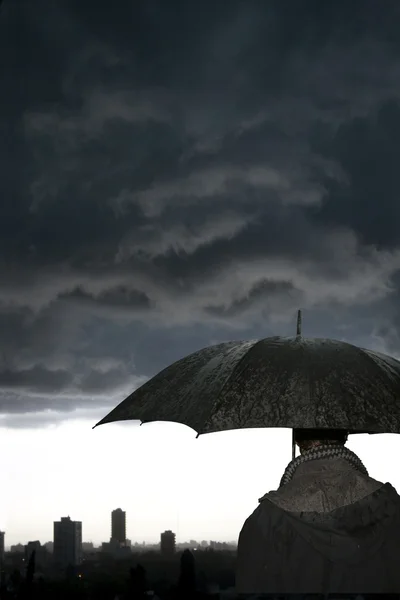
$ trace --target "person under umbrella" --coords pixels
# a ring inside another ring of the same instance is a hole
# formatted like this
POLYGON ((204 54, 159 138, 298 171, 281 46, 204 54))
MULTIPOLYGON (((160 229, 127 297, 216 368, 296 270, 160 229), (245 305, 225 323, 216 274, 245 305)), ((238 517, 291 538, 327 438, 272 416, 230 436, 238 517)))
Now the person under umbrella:
POLYGON ((343 430, 315 429, 294 429, 294 438, 302 454, 290 462, 284 473, 278 490, 270 492, 260 498, 258 507, 245 522, 239 536, 236 581, 236 590, 238 594, 311 593, 400 593, 400 497, 392 486, 369 477, 367 470, 357 455, 345 447, 347 432, 343 430))
POLYGON ((400 433, 400 362, 392 357, 342 341, 322 338, 304 338, 301 332, 301 311, 298 311, 296 336, 287 338, 277 336, 256 340, 226 342, 205 348, 183 358, 164 369, 127 397, 96 425, 127 420, 139 420, 142 424, 158 421, 178 422, 190 427, 200 435, 220 431, 251 428, 289 428, 293 431, 292 460, 285 473, 279 490, 264 497, 256 511, 246 522, 240 535, 237 586, 241 593, 303 593, 356 592, 400 592, 400 570, 394 562, 400 554, 399 498, 392 486, 371 480, 360 460, 344 446, 348 433, 400 433), (301 457, 295 458, 295 443, 301 447, 301 457))

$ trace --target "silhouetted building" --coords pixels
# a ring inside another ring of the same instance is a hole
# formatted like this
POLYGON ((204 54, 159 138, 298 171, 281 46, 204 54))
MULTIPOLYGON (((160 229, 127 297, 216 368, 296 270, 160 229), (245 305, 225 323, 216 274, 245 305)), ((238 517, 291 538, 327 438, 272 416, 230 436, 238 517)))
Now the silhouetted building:
POLYGON ((210 549, 216 550, 229 551, 234 551, 238 548, 237 547, 234 543, 221 542, 211 540, 209 545, 210 549))
POLYGON ((29 541, 25 546, 24 551, 25 549, 25 559, 28 560, 33 551, 37 551, 41 549, 41 545, 40 541, 29 541))
POLYGON ((27 545, 25 546, 24 550, 25 556, 25 560, 27 565, 31 557, 34 551, 35 553, 35 561, 36 565, 44 566, 47 563, 48 555, 47 551, 45 547, 41 545, 40 541, 29 541, 27 545))
POLYGON ((4 562, 5 546, 5 532, 1 532, 0 530, 0 567, 2 566, 4 562))
POLYGON ((92 542, 83 542, 82 545, 82 551, 86 553, 90 553, 94 551, 94 546, 92 542))
POLYGON ((119 508, 112 511, 111 518, 111 540, 115 540, 121 544, 126 544, 126 512, 119 508))
POLYGON ((178 588, 184 598, 188 598, 194 595, 196 585, 195 562, 194 556, 190 550, 186 549, 182 554, 180 564, 180 575, 179 577, 178 588))
POLYGON ((25 548, 24 545, 19 543, 20 544, 12 545, 10 548, 10 552, 13 553, 23 553, 25 552, 25 548))
POLYGON ((111 554, 114 558, 119 559, 129 558, 131 554, 131 547, 117 541, 117 540, 112 539, 107 543, 102 543, 101 549, 103 553, 111 554))
POLYGON ((55 564, 62 568, 70 566, 74 567, 80 564, 82 560, 82 523, 73 521, 68 517, 64 517, 58 522, 54 522, 54 541, 53 554, 55 564))
POLYGON ((176 548, 176 535, 170 530, 168 530, 161 534, 161 540, 160 547, 161 553, 165 556, 169 556, 174 555, 176 548))
POLYGON ((45 543, 44 546, 45 547, 47 552, 52 553, 53 553, 54 545, 55 544, 51 541, 49 541, 45 543))
POLYGON ((25 558, 26 561, 29 561, 30 557, 34 551, 36 553, 36 556, 42 547, 40 541, 29 541, 25 546, 24 550, 25 558))

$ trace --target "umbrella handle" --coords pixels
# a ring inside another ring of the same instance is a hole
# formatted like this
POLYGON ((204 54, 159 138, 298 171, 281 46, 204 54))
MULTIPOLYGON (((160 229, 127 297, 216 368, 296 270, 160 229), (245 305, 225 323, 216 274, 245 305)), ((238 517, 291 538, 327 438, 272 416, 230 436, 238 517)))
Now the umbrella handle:
POLYGON ((296 457, 296 447, 295 436, 295 432, 293 428, 292 430, 292 459, 293 461, 296 457))

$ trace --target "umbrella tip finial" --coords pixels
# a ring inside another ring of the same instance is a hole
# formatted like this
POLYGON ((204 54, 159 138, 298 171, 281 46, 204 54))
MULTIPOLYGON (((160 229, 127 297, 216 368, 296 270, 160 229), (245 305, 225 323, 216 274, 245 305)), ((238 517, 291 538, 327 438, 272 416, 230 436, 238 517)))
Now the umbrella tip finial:
POLYGON ((297 334, 296 332, 297 337, 301 336, 302 319, 302 315, 301 310, 298 310, 297 317, 297 334))

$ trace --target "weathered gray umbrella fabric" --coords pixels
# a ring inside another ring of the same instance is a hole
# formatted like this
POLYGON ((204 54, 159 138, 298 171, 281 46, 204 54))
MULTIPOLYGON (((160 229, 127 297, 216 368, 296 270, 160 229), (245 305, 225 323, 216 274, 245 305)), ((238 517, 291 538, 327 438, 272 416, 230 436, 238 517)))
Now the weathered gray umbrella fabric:
POLYGON ((338 428, 355 432, 388 433, 400 433, 400 362, 392 358, 342 342, 325 339, 309 339, 298 336, 294 338, 271 337, 259 341, 231 342, 208 347, 177 362, 165 369, 129 396, 96 425, 122 420, 159 421, 171 421, 186 424, 200 434, 226 430, 257 427, 314 428, 338 428))

